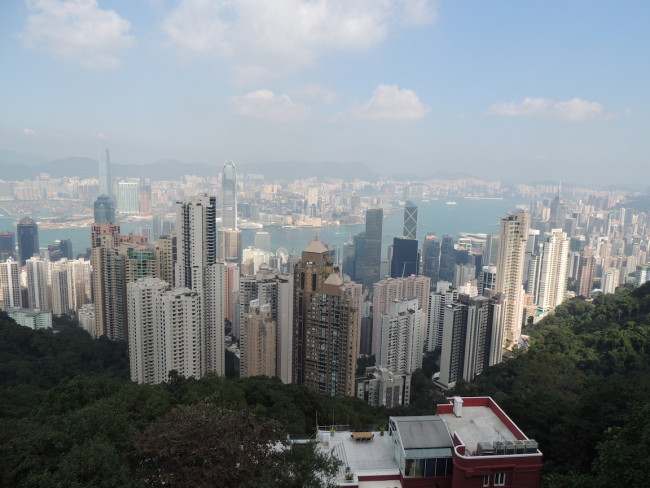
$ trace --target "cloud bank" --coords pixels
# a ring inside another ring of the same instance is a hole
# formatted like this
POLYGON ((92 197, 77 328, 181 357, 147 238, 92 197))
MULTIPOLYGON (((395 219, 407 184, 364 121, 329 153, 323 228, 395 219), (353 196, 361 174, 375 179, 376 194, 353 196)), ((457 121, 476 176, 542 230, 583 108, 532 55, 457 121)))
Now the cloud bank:
POLYGON ((604 108, 602 104, 577 98, 566 101, 556 102, 550 99, 526 97, 522 102, 511 102, 494 104, 488 109, 488 114, 512 117, 535 117, 550 120, 570 122, 582 122, 599 118, 604 115, 604 108))
POLYGON ((108 70, 120 67, 120 55, 134 43, 135 38, 129 34, 132 25, 114 11, 100 8, 96 0, 25 0, 29 13, 26 25, 20 37, 23 44, 27 48, 46 53, 54 58, 81 65, 88 68, 108 70))

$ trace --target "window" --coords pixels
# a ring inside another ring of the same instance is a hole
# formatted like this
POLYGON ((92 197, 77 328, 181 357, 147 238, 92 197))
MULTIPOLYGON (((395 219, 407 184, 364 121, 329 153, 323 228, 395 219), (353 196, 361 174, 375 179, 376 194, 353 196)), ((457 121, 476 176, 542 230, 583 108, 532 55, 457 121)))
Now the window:
POLYGON ((490 485, 490 477, 491 476, 487 475, 483 477, 483 487, 489 487, 490 485))
POLYGON ((494 486, 504 486, 506 481, 506 473, 502 472, 500 473, 495 473, 494 476, 494 486))

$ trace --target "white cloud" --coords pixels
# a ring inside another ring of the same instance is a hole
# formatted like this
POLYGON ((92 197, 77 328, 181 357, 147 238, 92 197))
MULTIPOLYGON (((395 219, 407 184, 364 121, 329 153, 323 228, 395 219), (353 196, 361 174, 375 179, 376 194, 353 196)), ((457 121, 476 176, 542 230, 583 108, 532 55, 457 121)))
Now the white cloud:
POLYGON ((424 106, 415 92, 407 89, 401 89, 396 85, 379 85, 374 91, 370 100, 360 107, 354 108, 348 111, 349 115, 355 118, 369 120, 396 120, 400 121, 421 119, 428 113, 430 109, 424 106))
POLYGON ((36 133, 33 129, 29 128, 24 128, 22 131, 23 135, 27 136, 31 136, 36 134, 36 133))
POLYGON ((287 122, 305 120, 311 115, 311 111, 309 107, 302 103, 293 101, 289 95, 285 94, 276 95, 274 92, 266 89, 260 89, 243 96, 232 96, 228 98, 228 103, 231 111, 237 114, 277 122, 287 122))
POLYGON ((337 93, 329 88, 319 84, 311 84, 309 85, 305 85, 291 90, 290 94, 295 98, 313 100, 325 105, 330 105, 337 102, 339 98, 337 93))
POLYGON ((435 18, 435 10, 432 0, 309 0, 242 0, 235 2, 228 0, 180 0, 179 5, 168 15, 163 24, 163 29, 171 41, 185 52, 210 55, 233 60, 236 71, 242 64, 245 73, 249 74, 255 70, 247 65, 260 66, 263 72, 277 76, 282 73, 313 62, 321 53, 339 50, 362 51, 370 49, 383 41, 391 28, 432 23, 435 18))
POLYGON ((521 103, 514 102, 500 103, 492 105, 488 110, 488 114, 493 115, 500 115, 512 117, 537 117, 549 120, 565 121, 572 122, 581 122, 598 118, 604 116, 604 108, 602 104, 576 98, 566 101, 556 102, 550 99, 526 97, 521 103))
POLYGON ((25 47, 47 53, 54 58, 96 69, 114 69, 120 65, 119 55, 132 45, 135 39, 130 33, 131 24, 112 10, 101 9, 96 0, 25 0, 29 13, 26 26, 20 37, 25 47))

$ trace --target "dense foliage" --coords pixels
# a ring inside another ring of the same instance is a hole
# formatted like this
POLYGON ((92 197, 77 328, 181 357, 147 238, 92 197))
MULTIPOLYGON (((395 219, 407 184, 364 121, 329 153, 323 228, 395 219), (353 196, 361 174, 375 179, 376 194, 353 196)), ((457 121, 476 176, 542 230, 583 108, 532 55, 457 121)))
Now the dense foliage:
POLYGON ((154 386, 136 384, 128 381, 128 365, 125 345, 103 339, 93 340, 82 330, 65 321, 56 324, 58 332, 32 330, 18 326, 4 315, 0 320, 0 351, 2 407, 0 413, 0 486, 24 487, 246 486, 319 487, 338 469, 335 461, 316 452, 311 444, 283 450, 288 434, 297 437, 308 437, 315 433, 316 425, 345 424, 358 429, 385 427, 388 415, 434 413, 438 397, 434 397, 430 385, 422 384, 414 394, 417 406, 392 410, 372 408, 354 397, 339 399, 321 396, 297 385, 284 385, 279 380, 264 377, 231 379, 210 375, 199 380, 183 378, 172 374, 168 383, 154 386), (234 445, 248 446, 242 450, 233 449, 234 445), (250 469, 235 469, 248 463, 250 469))
POLYGON ((572 300, 559 307, 554 314, 527 331, 533 339, 533 346, 525 353, 518 353, 514 359, 491 368, 470 384, 458 384, 455 393, 463 395, 491 395, 527 435, 538 440, 545 459, 545 485, 550 487, 595 486, 650 486, 649 452, 650 448, 650 359, 650 283, 636 290, 622 289, 615 295, 603 295, 590 302, 579 299, 572 300), (634 473, 634 482, 622 483, 626 473, 634 473))

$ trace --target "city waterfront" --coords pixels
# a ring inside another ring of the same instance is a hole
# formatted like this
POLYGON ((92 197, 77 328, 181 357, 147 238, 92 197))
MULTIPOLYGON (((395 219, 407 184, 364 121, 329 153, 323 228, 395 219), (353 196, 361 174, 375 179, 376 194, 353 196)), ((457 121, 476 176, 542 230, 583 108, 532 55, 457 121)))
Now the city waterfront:
MULTIPOLYGON (((501 199, 489 200, 457 199, 455 205, 448 205, 445 200, 413 201, 419 207, 417 236, 421 243, 426 234, 431 232, 440 236, 447 234, 457 237, 459 232, 482 233, 490 233, 497 232, 500 218, 520 205, 528 205, 526 200, 501 199)), ((364 231, 365 226, 361 224, 323 227, 298 227, 294 228, 268 227, 261 229, 242 229, 244 247, 253 245, 255 233, 262 230, 270 234, 272 251, 282 247, 289 252, 300 253, 316 236, 322 241, 333 247, 341 246, 355 234, 364 231)), ((59 239, 70 239, 75 255, 82 253, 90 246, 90 228, 39 229, 39 244, 42 249, 59 239)), ((392 243, 392 237, 402 235, 403 212, 399 210, 391 214, 384 214, 382 249, 382 255, 386 255, 387 246, 392 243)), ((121 234, 127 234, 152 223, 146 221, 134 223, 121 224, 121 234)), ((7 229, 15 232, 14 222, 18 219, 2 217, 0 221, 0 230, 7 229)))

